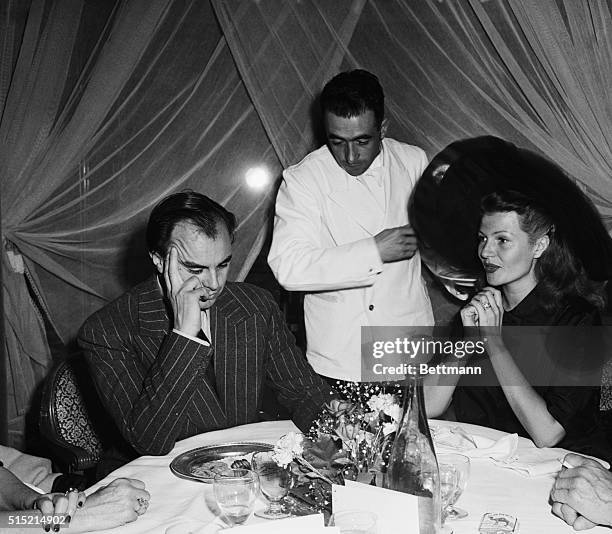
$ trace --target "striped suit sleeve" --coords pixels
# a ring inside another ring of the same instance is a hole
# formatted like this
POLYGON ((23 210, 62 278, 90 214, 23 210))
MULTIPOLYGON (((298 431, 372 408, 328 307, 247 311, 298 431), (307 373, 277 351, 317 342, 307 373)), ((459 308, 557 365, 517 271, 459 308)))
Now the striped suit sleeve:
POLYGON ((334 393, 325 381, 315 373, 303 354, 296 345, 294 336, 290 331, 278 306, 269 293, 261 291, 261 306, 268 312, 268 345, 270 353, 267 369, 267 377, 270 385, 278 391, 279 401, 288 408, 292 415, 293 422, 304 432, 308 431, 314 419, 319 415, 325 404, 329 402, 334 393))
POLYGON ((195 421, 198 427, 217 426, 215 421, 196 421, 202 417, 214 417, 214 409, 203 415, 191 401, 197 387, 205 387, 204 372, 210 360, 212 349, 172 332, 165 336, 160 346, 152 342, 150 350, 154 358, 153 363, 149 363, 133 342, 133 329, 126 319, 126 310, 106 308, 86 321, 80 332, 78 341, 84 352, 103 402, 125 438, 141 454, 163 455, 169 452, 190 421, 195 421))

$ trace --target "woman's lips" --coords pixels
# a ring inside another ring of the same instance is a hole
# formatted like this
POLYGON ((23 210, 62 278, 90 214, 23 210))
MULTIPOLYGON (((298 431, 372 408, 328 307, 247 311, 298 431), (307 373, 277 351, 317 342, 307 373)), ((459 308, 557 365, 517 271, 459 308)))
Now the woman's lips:
POLYGON ((495 272, 502 267, 494 264, 486 264, 485 263, 484 268, 487 273, 491 273, 495 272))

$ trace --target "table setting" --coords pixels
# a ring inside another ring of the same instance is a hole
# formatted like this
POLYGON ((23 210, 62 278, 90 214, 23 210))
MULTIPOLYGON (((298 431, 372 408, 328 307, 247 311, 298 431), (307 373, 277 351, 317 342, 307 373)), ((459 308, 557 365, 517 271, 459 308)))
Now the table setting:
MULTIPOLYGON (((572 528, 552 514, 548 498, 556 474, 567 451, 559 448, 538 449, 529 439, 476 425, 431 419, 429 423, 440 465, 444 454, 456 454, 469 458, 469 471, 462 490, 451 505, 468 513, 466 517, 444 522, 454 534, 477 533, 486 514, 498 519, 506 517, 514 518, 518 525, 514 532, 539 534, 574 532, 572 528)), ((176 473, 177 464, 185 465, 181 458, 194 457, 194 451, 218 448, 225 453, 236 444, 251 443, 259 444, 251 452, 267 445, 271 451, 281 437, 300 432, 291 421, 268 421, 193 436, 179 442, 167 456, 142 456, 120 468, 88 490, 88 494, 118 477, 136 478, 144 481, 151 496, 148 512, 134 522, 112 531, 118 534, 161 533, 175 534, 184 533, 211 534, 230 530, 216 501, 212 481, 198 481, 176 473)), ((344 486, 334 485, 337 493, 331 496, 338 501, 338 509, 372 511, 377 517, 376 533, 419 532, 409 529, 410 505, 406 506, 400 493, 347 479, 344 486), (401 522, 387 530, 386 524, 396 521, 390 514, 395 509, 401 522), (389 498, 388 494, 398 494, 398 501, 389 498)), ((335 531, 324 525, 324 514, 271 520, 258 517, 255 513, 269 508, 269 501, 259 492, 253 501, 253 511, 242 526, 234 526, 237 532, 273 532, 277 529, 299 533, 300 525, 310 533, 320 528, 331 534, 335 531)), ((233 456, 241 456, 245 451, 245 447, 238 447, 233 456)), ((596 527, 589 532, 610 532, 606 528, 596 527)))

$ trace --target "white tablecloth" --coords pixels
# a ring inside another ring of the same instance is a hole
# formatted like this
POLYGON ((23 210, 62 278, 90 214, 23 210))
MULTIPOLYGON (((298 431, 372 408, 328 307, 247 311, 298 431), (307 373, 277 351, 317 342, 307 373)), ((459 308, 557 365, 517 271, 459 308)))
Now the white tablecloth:
MULTIPOLYGON (((289 420, 259 423, 198 435, 179 442, 169 455, 159 457, 143 456, 117 470, 95 486, 92 490, 119 477, 137 478, 145 482, 151 497, 149 511, 135 522, 107 532, 119 534, 147 534, 151 533, 184 534, 191 532, 202 534, 216 533, 221 522, 215 519, 211 485, 178 478, 169 470, 169 464, 176 456, 193 448, 236 441, 257 441, 273 443, 282 435, 298 429, 289 420)), ((574 532, 572 528, 551 514, 548 498, 554 479, 552 475, 533 478, 527 478, 511 470, 496 466, 490 459, 472 459, 470 477, 466 491, 457 504, 469 512, 468 518, 450 522, 455 534, 477 533, 480 520, 484 512, 501 512, 510 514, 518 518, 520 525, 518 532, 522 534, 550 534, 574 532)), ((503 432, 473 425, 435 421, 435 425, 451 424, 460 426, 471 434, 496 439, 505 436, 503 432)), ((519 438, 518 455, 535 447, 529 439, 519 438)), ((559 449, 547 449, 546 454, 553 458, 562 457, 566 451, 559 449)), ((600 527, 588 531, 595 534, 611 531, 600 527)), ((263 521, 252 516, 248 522, 263 521)))

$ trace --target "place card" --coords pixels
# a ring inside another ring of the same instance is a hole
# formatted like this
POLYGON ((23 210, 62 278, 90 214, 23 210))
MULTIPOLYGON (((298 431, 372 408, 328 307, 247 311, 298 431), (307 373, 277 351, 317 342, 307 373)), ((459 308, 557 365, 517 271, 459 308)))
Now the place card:
POLYGON ((332 509, 334 513, 356 509, 375 513, 377 517, 377 531, 386 534, 415 534, 419 533, 418 504, 417 497, 404 493, 346 480, 344 486, 332 485, 332 509))

